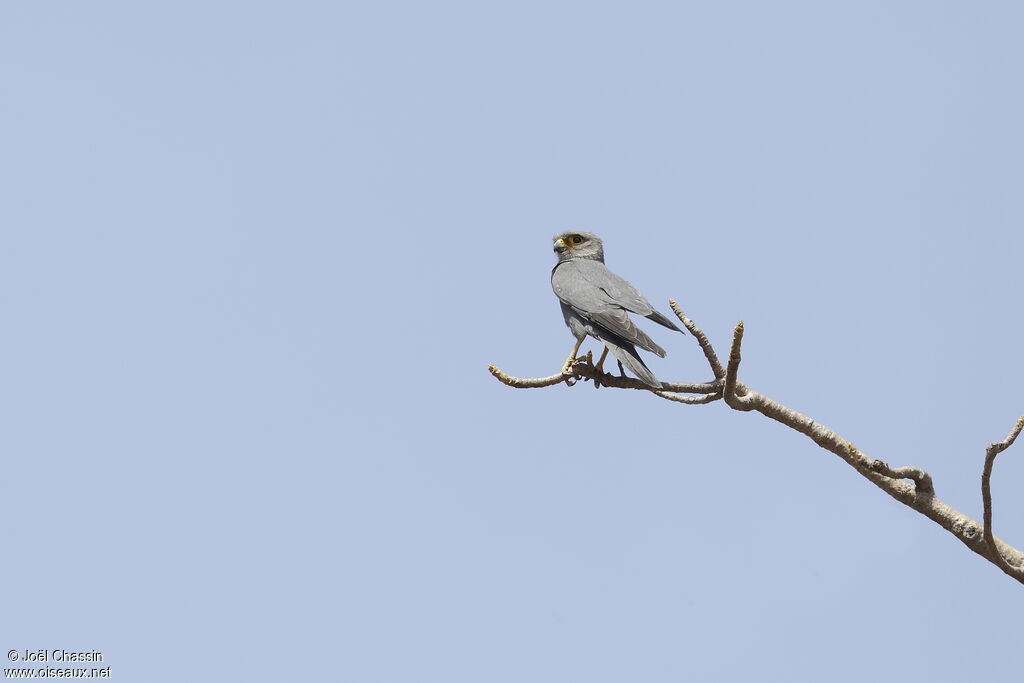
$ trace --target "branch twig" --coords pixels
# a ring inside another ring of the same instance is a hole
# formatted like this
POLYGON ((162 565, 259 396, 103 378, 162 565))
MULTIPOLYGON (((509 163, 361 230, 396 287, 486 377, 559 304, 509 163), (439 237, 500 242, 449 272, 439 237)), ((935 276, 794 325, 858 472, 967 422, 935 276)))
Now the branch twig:
POLYGON ((542 378, 519 378, 508 375, 493 365, 489 365, 488 370, 500 381, 509 386, 516 388, 541 388, 554 385, 565 381, 565 377, 560 371, 558 374, 542 378))
POLYGON ((707 404, 722 398, 721 394, 717 392, 713 393, 709 393, 701 396, 688 396, 675 394, 664 391, 654 391, 655 395, 668 400, 692 405, 707 404))
POLYGON ((724 399, 729 406, 737 410, 744 411, 751 410, 755 407, 743 399, 748 394, 746 387, 738 383, 737 378, 739 365, 741 361, 741 347, 744 330, 744 321, 739 321, 735 326, 728 364, 725 376, 724 399))
POLYGON ((990 444, 987 448, 982 477, 984 539, 991 552, 993 562, 997 564, 1006 573, 1017 576, 1021 573, 1023 568, 1019 561, 1016 566, 1010 564, 1000 551, 996 543, 992 527, 992 501, 990 481, 995 458, 1000 453, 1012 445, 1024 427, 1024 415, 1018 419, 1014 427, 1003 441, 990 444))
POLYGON ((715 378, 720 380, 725 377, 725 372, 711 344, 702 330, 697 327, 689 317, 685 315, 675 300, 669 299, 669 305, 675 314, 686 328, 697 340, 705 356, 708 361, 715 378))

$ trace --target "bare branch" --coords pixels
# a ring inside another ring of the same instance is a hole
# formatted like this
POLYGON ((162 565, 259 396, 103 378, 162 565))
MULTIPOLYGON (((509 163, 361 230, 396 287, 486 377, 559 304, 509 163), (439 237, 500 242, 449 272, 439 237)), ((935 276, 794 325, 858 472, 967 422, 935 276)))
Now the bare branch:
POLYGON ((669 302, 670 307, 682 323, 691 333, 697 340, 705 356, 708 361, 715 378, 720 379, 724 378, 725 372, 711 344, 702 330, 697 327, 689 317, 685 315, 675 300, 670 299, 669 302))
POLYGON ((540 388, 562 383, 567 377, 560 372, 555 375, 543 378, 519 378, 508 375, 493 365, 489 365, 488 370, 500 381, 509 386, 516 388, 540 388))
MULTIPOLYGON (((711 395, 715 395, 715 400, 721 398, 720 394, 721 388, 719 384, 715 382, 697 383, 662 382, 662 391, 672 393, 686 393, 711 395)), ((645 388, 658 394, 653 388, 645 386, 645 388)))
POLYGON ((574 377, 593 380, 596 376, 601 386, 649 391, 653 393, 665 392, 672 393, 686 393, 706 395, 712 395, 720 392, 720 387, 714 382, 695 383, 663 382, 661 391, 634 378, 599 372, 589 359, 583 358, 576 361, 570 366, 569 374, 558 373, 547 377, 533 378, 520 378, 506 374, 495 365, 488 365, 489 372, 502 383, 514 388, 542 388, 559 384, 574 377))
POLYGON ((721 393, 711 393, 700 396, 683 396, 663 391, 654 391, 655 395, 668 400, 692 405, 707 404, 722 398, 721 393))
POLYGON ((992 525, 992 502, 990 481, 995 458, 1000 453, 1012 445, 1024 427, 1024 415, 1018 419, 1014 427, 1003 441, 991 444, 986 449, 986 456, 983 469, 982 480, 983 512, 984 535, 985 541, 991 551, 992 560, 1007 573, 1018 577, 1024 571, 1024 566, 1018 560, 1018 565, 1011 565, 1000 551, 995 541, 992 525))
POLYGON ((1024 415, 1005 440, 988 446, 982 481, 984 510, 984 526, 944 502, 936 495, 931 476, 923 469, 913 466, 893 468, 883 461, 869 457, 850 442, 809 417, 751 389, 738 380, 744 325, 742 321, 735 325, 727 368, 723 369, 708 339, 679 308, 674 301, 669 301, 673 311, 698 341, 715 376, 715 381, 700 383, 664 383, 660 390, 633 378, 602 373, 594 367, 589 356, 575 361, 562 373, 543 378, 525 379, 508 376, 493 365, 489 367, 490 372, 503 383, 516 388, 537 388, 555 385, 575 378, 595 380, 605 386, 648 391, 666 400, 692 405, 710 403, 723 398, 730 407, 739 411, 755 411, 805 435, 821 447, 839 456, 863 476, 896 500, 914 509, 942 526, 971 550, 997 566, 1019 582, 1024 583, 1024 554, 992 534, 990 481, 992 466, 996 455, 1010 446, 1024 428, 1024 415))
POLYGON ((738 369, 741 359, 741 347, 744 330, 744 324, 742 320, 735 325, 727 370, 725 376, 724 399, 729 406, 737 410, 746 411, 754 409, 753 405, 742 399, 747 393, 746 387, 737 382, 738 369))
MULTIPOLYGON (((1013 558, 1013 564, 1024 564, 1024 554, 995 537, 991 546, 983 538, 982 525, 941 500, 934 492, 931 477, 918 468, 889 469, 885 464, 867 457, 848 441, 814 420, 748 388, 739 410, 754 410, 805 435, 823 448, 841 457, 866 478, 893 498, 933 520, 952 534, 974 552, 994 563, 989 548, 998 547, 1003 556, 1013 558), (903 477, 914 479, 914 485, 903 481, 903 477)), ((997 564, 1006 573, 1024 584, 1024 577, 997 564)))

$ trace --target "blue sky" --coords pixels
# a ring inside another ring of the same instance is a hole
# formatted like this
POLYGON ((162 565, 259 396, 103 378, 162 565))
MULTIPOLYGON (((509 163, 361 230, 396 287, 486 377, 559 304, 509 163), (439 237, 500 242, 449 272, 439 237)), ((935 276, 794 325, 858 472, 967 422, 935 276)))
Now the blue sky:
MULTIPOLYGON (((796 432, 720 404, 681 407, 644 394, 576 386, 517 392, 492 380, 487 363, 525 377, 554 374, 572 345, 548 282, 552 234, 573 227, 603 236, 608 263, 665 312, 674 297, 725 355, 733 323, 746 321, 743 381, 845 435, 873 457, 930 470, 941 498, 978 519, 984 445, 1002 438, 1024 410, 1018 307, 1022 168, 1021 9, 1016 3, 354 3, 34 2, 0 8, 0 75, 4 86, 0 274, 6 334, 0 336, 2 503, 8 587, 0 634, 7 649, 98 650, 122 680, 569 681, 832 681, 994 678, 1015 666, 1021 588, 923 517, 899 505, 796 432)), ((1024 545, 1021 454, 1011 448, 995 465, 996 533, 1024 545)), ((709 375, 694 340, 647 325, 669 356, 649 363, 660 379, 701 382, 709 375)))

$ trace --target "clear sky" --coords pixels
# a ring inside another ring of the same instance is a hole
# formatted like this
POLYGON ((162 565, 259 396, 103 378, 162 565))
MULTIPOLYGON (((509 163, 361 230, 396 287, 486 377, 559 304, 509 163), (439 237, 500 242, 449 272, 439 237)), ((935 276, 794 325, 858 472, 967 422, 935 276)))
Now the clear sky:
MULTIPOLYGON (((516 2, 99 2, 5 2, 0 10, 2 301, 0 348, 0 520, 5 552, 1 650, 101 650, 115 678, 128 681, 562 682, 988 680, 1019 668, 1019 618, 1024 590, 925 518, 895 502, 807 439, 755 414, 672 404, 642 393, 579 386, 516 392, 489 377, 488 362, 525 377, 556 373, 572 345, 549 285, 552 234, 573 227, 603 236, 609 265, 665 312, 674 297, 725 353, 734 322, 748 325, 741 380, 838 431, 875 458, 929 469, 944 500, 979 519, 983 446, 1003 437, 1023 411, 1020 300, 1024 10, 1013 2, 516 2)), ((1024 445, 996 463, 996 533, 1024 546, 1024 445)), ((649 362, 661 379, 698 382, 710 376, 693 338, 644 325, 670 355, 649 362)))

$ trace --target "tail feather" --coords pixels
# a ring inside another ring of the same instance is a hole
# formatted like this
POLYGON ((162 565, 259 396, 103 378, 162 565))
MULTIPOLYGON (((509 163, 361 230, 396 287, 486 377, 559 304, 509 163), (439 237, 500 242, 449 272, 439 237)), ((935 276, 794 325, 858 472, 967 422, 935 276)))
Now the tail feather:
MULTIPOLYGON (((637 346, 643 349, 651 352, 663 358, 666 357, 666 351, 656 343, 642 330, 634 326, 636 334, 636 339, 630 343, 630 347, 637 346)), ((627 343, 623 339, 622 343, 627 343)))
POLYGON ((656 388, 662 388, 661 384, 639 356, 634 346, 628 343, 619 341, 613 341, 606 338, 600 339, 618 360, 644 383, 656 388))

